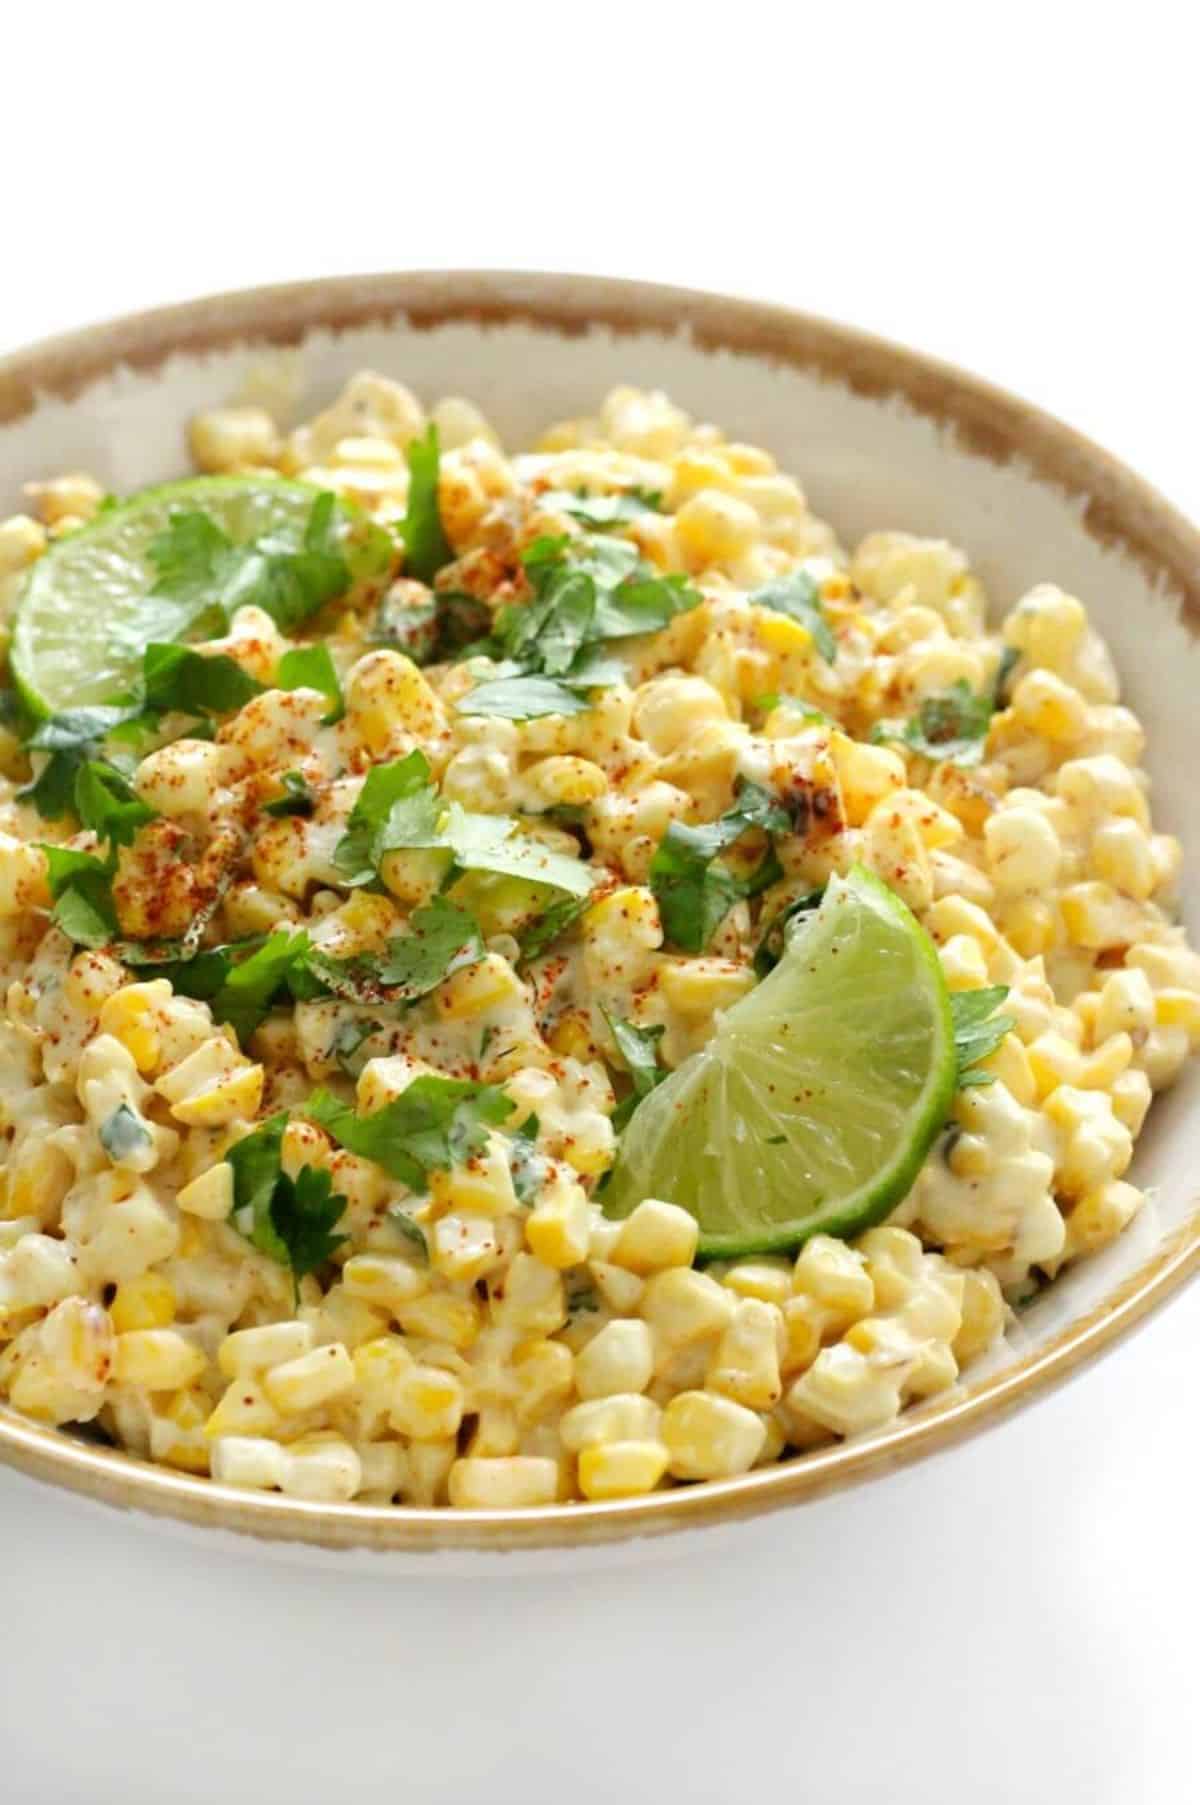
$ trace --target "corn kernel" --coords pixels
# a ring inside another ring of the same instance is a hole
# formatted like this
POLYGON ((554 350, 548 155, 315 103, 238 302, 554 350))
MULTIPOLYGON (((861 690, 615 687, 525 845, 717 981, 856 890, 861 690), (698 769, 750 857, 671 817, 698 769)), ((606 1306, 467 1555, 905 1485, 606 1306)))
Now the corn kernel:
POLYGON ((148 1270, 138 1277, 129 1279, 118 1286, 108 1310, 115 1330, 119 1337, 132 1331, 165 1328, 175 1320, 177 1299, 174 1287, 166 1277, 148 1270))
POLYGON ((579 1456, 578 1473, 580 1492, 590 1501, 645 1495, 655 1489, 665 1473, 669 1456, 667 1448, 659 1441, 627 1441, 585 1448, 579 1456))
POLYGON ((750 1470, 757 1460, 767 1433, 758 1415, 727 1398, 693 1390, 679 1394, 668 1403, 662 1415, 661 1438, 668 1452, 668 1469, 676 1479, 691 1480, 722 1478, 750 1470))

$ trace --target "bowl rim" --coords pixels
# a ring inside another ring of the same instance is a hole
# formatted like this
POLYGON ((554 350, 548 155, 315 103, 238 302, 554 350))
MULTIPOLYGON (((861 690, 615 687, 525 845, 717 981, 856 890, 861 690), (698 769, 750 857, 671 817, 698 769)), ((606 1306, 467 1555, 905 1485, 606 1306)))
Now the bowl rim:
MULTIPOLYGON (((547 272, 466 270, 373 273, 253 287, 133 313, 57 335, 0 357, 0 427, 18 421, 47 396, 74 402, 121 365, 153 373, 173 355, 198 356, 246 344, 285 348, 321 327, 336 333, 401 318, 418 331, 457 322, 487 326, 520 323, 568 337, 602 326, 619 335, 689 333, 700 349, 735 352, 814 373, 866 397, 897 397, 950 432, 967 451, 999 464, 1018 458, 1036 477, 1080 502, 1083 528, 1102 544, 1119 546, 1177 598, 1191 628, 1200 630, 1200 533, 1170 502, 1111 454, 1037 406, 941 360, 865 332, 778 304, 629 279, 547 272)), ((322 1504, 239 1490, 84 1441, 0 1407, 0 1460, 26 1474, 116 1506, 270 1542, 412 1554, 505 1553, 596 1546, 737 1521, 814 1499, 946 1449, 1034 1400, 1108 1349, 1200 1271, 1199 1196, 1186 1222, 1096 1305, 1025 1356, 901 1417, 887 1430, 731 1478, 625 1500, 504 1511, 322 1504)))

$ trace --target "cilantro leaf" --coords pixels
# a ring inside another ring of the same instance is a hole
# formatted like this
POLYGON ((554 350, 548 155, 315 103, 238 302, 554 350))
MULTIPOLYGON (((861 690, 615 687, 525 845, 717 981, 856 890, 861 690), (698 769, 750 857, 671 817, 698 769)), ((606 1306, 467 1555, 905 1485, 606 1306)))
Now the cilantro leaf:
POLYGON ((425 1074, 413 1080, 399 1096, 371 1115, 361 1117, 325 1089, 316 1091, 309 1100, 304 1112, 349 1151, 371 1160, 414 1191, 424 1190, 429 1172, 459 1164, 484 1150, 488 1129, 506 1121, 515 1106, 499 1087, 425 1074))
POLYGON ((618 528, 649 512, 661 512, 662 494, 635 487, 629 490, 594 496, 582 492, 550 491, 540 496, 540 505, 548 510, 568 514, 590 528, 603 531, 618 528))
POLYGON ((481 932, 474 916, 443 897, 437 897, 428 905, 413 912, 408 934, 390 939, 385 955, 360 955, 343 961, 314 950, 308 957, 308 964, 335 994, 361 1004, 412 1002, 428 994, 455 972, 477 963, 486 955, 481 932))
POLYGON ((586 711, 589 705, 585 697, 556 679, 534 675, 519 675, 480 683, 455 704, 458 713, 465 715, 484 715, 516 720, 536 719, 551 715, 571 716, 586 711))
POLYGON ((356 1080, 367 1060, 360 1056, 363 1044, 381 1029, 382 1024, 376 1020, 350 1019, 340 1023, 334 1033, 329 1046, 329 1053, 346 1076, 356 1080))
MULTIPOLYGON (((195 619, 210 609, 226 621, 236 609, 250 604, 263 608, 285 632, 296 627, 327 602, 350 589, 354 576, 343 550, 341 527, 346 517, 331 490, 317 493, 301 533, 283 527, 243 544, 235 544, 209 516, 198 510, 177 510, 147 549, 158 574, 152 592, 180 601, 195 619)), ((378 530, 373 527, 364 547, 364 565, 378 567, 382 550, 378 530)))
POLYGON ((311 787, 300 772, 294 770, 282 773, 280 780, 284 794, 263 805, 263 812, 274 817, 293 815, 306 816, 312 813, 315 801, 311 787))
POLYGON ((114 768, 102 762, 89 761, 80 765, 76 773, 74 791, 75 811, 82 825, 113 846, 130 844, 139 828, 156 817, 156 812, 138 798, 126 779, 114 768))
POLYGON ((1008 996, 1008 986, 998 985, 971 991, 953 992, 950 997, 958 1071, 957 1089, 983 1085, 993 1082, 994 1074, 975 1068, 998 1048, 1007 1033, 1015 1027, 1015 1017, 994 1013, 1008 996))
POLYGON ((330 700, 330 710, 322 719, 322 725, 332 724, 344 717, 345 707, 341 685, 328 647, 324 643, 293 648, 280 659, 274 685, 281 690, 291 690, 303 687, 318 690, 330 700))
POLYGON ((300 1279, 325 1264, 348 1237, 332 1232, 348 1208, 347 1196, 334 1192, 330 1171, 306 1165, 301 1167, 294 1180, 281 1171, 276 1181, 270 1207, 270 1222, 273 1233, 284 1247, 295 1278, 300 1279))
POLYGON ((796 621, 806 629, 822 658, 828 663, 836 662, 837 644, 822 607, 819 584, 809 571, 799 569, 785 576, 774 579, 750 593, 748 600, 751 605, 763 607, 783 614, 796 621))
POLYGON ((540 1129, 538 1116, 530 1115, 509 1142, 508 1157, 514 1192, 518 1202, 524 1204, 531 1202, 544 1183, 548 1174, 547 1160, 535 1151, 540 1129))
MULTIPOLYGON (((435 595, 419 595, 421 599, 412 599, 413 584, 401 579, 384 593, 377 605, 370 629, 369 643, 398 649, 420 666, 435 661, 439 648, 439 607, 435 595)), ((479 631, 485 633, 489 617, 484 609, 484 622, 479 631)))
POLYGON ((791 923, 801 916, 812 912, 819 907, 824 895, 824 886, 805 892, 776 913, 762 930, 754 957, 754 971, 760 979, 766 976, 782 957, 791 923))
POLYGON ((454 555, 443 528, 438 503, 438 484, 440 465, 437 427, 431 422, 425 434, 409 443, 406 454, 409 471, 409 487, 405 514, 399 528, 405 547, 405 569, 409 574, 426 583, 431 582, 438 570, 452 561, 454 555))
POLYGON ((151 1135, 145 1123, 129 1105, 123 1102, 101 1124, 98 1133, 102 1145, 112 1161, 118 1164, 132 1155, 145 1150, 151 1143, 151 1135))
POLYGON ((428 844, 436 829, 437 799, 430 781, 430 766, 422 753, 416 749, 401 760, 371 767, 347 823, 347 830, 334 849, 333 862, 347 884, 353 887, 374 881, 383 852, 404 844, 428 844), (394 832, 424 833, 424 838, 406 840, 388 837, 390 820, 398 805, 402 804, 394 832))
POLYGON ((17 800, 31 802, 45 820, 54 820, 72 814, 75 806, 75 780, 80 766, 95 756, 104 740, 116 729, 137 718, 139 709, 120 706, 96 706, 67 711, 40 722, 27 742, 27 750, 50 755, 38 775, 17 794, 17 800))
POLYGON ((659 1064, 658 1047, 664 1033, 664 1026, 660 1024, 643 1029, 627 1019, 616 1019, 606 1010, 601 1010, 632 1083, 632 1091, 618 1106, 612 1117, 613 1128, 619 1131, 624 1128, 637 1106, 669 1074, 659 1064))
POLYGON ((290 1265, 297 1280, 325 1263, 346 1237, 331 1232, 346 1211, 347 1198, 333 1192, 330 1173, 303 1165, 294 1181, 281 1168, 281 1148, 288 1117, 286 1110, 273 1116, 233 1146, 225 1156, 234 1173, 234 1223, 258 1249, 282 1264, 290 1265))
POLYGON ((205 656, 185 645, 153 642, 146 646, 143 656, 142 687, 147 707, 163 711, 178 711, 195 715, 225 715, 237 711, 262 690, 264 686, 243 670, 232 658, 224 654, 205 656))
POLYGON ((756 828, 772 834, 794 831, 796 823, 784 804, 761 786, 744 781, 733 805, 714 823, 697 827, 671 821, 650 862, 649 876, 667 938, 686 951, 702 952, 736 900, 757 894, 783 873, 772 848, 756 871, 747 878, 738 877, 717 859, 749 829, 756 828))
POLYGON ((547 950, 559 936, 567 930, 589 905, 590 896, 576 896, 568 894, 545 910, 523 933, 520 940, 520 954, 522 962, 533 960, 547 950))
POLYGON ((1007 644, 1001 652, 993 682, 991 696, 993 711, 999 711, 1008 706, 1011 675, 1022 655, 1017 647, 1007 644))
POLYGON ((210 1001, 214 1019, 230 1023, 243 1046, 268 1013, 273 1000, 296 965, 304 960, 309 948, 308 935, 302 930, 293 933, 286 929, 278 929, 243 962, 232 965, 210 1001))
POLYGON ((550 887, 580 898, 589 895, 595 878, 581 859, 554 851, 531 837, 520 833, 510 818, 466 812, 456 801, 447 808, 438 841, 452 850, 455 864, 461 871, 482 871, 550 887))
POLYGON ((981 763, 994 708, 992 694, 972 692, 966 680, 960 678, 946 690, 922 699, 915 714, 905 721, 885 720, 875 723, 870 736, 873 742, 896 740, 928 759, 968 767, 981 763))
POLYGON ((91 948, 107 945, 117 935, 118 925, 112 894, 113 865, 89 853, 42 843, 47 859, 47 878, 55 905, 51 919, 74 943, 91 948))
POLYGON ((631 576, 614 590, 602 593, 596 612, 595 638, 607 640, 620 639, 661 630, 680 613, 686 612, 698 605, 702 598, 681 573, 659 575, 646 566, 646 574, 631 576))

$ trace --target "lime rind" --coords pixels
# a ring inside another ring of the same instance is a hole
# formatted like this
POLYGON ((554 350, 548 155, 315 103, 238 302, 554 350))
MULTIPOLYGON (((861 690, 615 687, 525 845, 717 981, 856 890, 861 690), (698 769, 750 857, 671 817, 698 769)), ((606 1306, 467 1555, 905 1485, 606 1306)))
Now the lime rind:
MULTIPOLYGON (((65 709, 107 702, 131 685, 147 642, 175 640, 186 632, 196 616, 195 603, 151 593, 158 574, 149 556, 149 545, 178 509, 196 509, 207 513, 236 544, 275 531, 302 528, 319 490, 311 485, 280 477, 200 476, 142 490, 128 500, 102 512, 86 526, 54 543, 30 568, 16 605, 10 659, 13 681, 27 710, 37 719, 65 709)), ((338 507, 352 519, 357 513, 342 501, 338 507)))
POLYGON ((823 906, 800 925, 775 971, 725 1016, 708 1046, 681 1066, 640 1105, 630 1122, 603 1204, 607 1215, 623 1218, 647 1195, 675 1202, 695 1213, 701 1225, 700 1254, 707 1259, 793 1250, 814 1233, 852 1236, 884 1218, 910 1189, 951 1106, 956 1070, 949 998, 935 948, 908 908, 871 874, 856 866, 846 879, 832 879, 823 906))

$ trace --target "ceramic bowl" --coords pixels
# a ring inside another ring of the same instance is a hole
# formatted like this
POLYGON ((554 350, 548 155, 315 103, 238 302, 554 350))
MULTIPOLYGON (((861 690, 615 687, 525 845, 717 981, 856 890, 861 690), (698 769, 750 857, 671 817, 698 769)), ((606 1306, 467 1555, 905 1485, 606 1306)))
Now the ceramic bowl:
MULTIPOLYGON (((118 492, 184 473, 187 417, 263 381, 289 388, 297 415, 326 403, 350 373, 365 366, 402 378, 428 400, 450 391, 475 398, 511 444, 526 443, 549 420, 587 411, 618 381, 663 388, 692 413, 718 421, 731 436, 768 447, 848 544, 870 528, 895 526, 947 537, 965 548, 999 610, 1038 580, 1052 579, 1081 597, 1112 647, 1130 704, 1148 725, 1157 817, 1200 862, 1200 786, 1195 783, 1195 698, 1200 688, 1200 535, 1155 492, 1113 458, 1035 408, 954 369, 852 330, 773 306, 642 284, 558 275, 453 272, 336 279, 221 296, 92 327, 21 352, 0 363, 0 514, 18 506, 23 480, 85 467, 118 492)), ((1153 1107, 1132 1174, 1151 1199, 1128 1233, 1051 1285, 1000 1350, 949 1393, 882 1432, 724 1482, 664 1491, 642 1500, 508 1512, 455 1513, 351 1505, 331 1507, 236 1491, 144 1462, 0 1411, 0 1458, 36 1477, 111 1504, 263 1541, 402 1555, 447 1567, 536 1550, 540 1562, 576 1563, 601 1546, 692 1532, 785 1508, 931 1454, 1000 1419, 1093 1359, 1184 1284, 1199 1265, 1200 1067, 1153 1107)))

